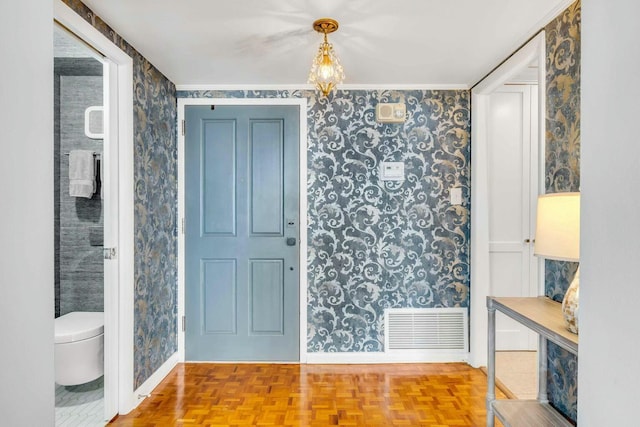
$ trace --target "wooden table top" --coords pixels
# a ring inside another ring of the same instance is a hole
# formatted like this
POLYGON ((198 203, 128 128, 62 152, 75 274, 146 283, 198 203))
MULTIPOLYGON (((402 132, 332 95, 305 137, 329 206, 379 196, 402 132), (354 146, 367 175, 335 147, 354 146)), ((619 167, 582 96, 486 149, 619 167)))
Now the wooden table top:
POLYGON ((528 326, 535 331, 543 335, 552 341, 571 352, 577 355, 578 347, 578 335, 573 333, 566 329, 561 309, 561 304, 541 295, 540 297, 487 297, 487 306, 493 305, 493 307, 528 326))

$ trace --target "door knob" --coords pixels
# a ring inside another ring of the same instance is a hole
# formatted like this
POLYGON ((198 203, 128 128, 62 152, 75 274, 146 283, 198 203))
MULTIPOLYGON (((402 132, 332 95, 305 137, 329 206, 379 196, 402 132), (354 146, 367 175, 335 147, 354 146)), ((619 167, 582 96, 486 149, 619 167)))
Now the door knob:
POLYGON ((292 237, 286 239, 286 245, 289 246, 295 246, 296 244, 296 238, 292 237))

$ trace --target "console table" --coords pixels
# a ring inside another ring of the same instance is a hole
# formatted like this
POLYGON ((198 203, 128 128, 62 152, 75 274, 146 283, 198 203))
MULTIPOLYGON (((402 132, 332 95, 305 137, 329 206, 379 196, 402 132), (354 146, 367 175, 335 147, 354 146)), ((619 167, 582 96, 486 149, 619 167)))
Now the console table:
POLYGON ((495 416, 502 422, 505 427, 544 427, 573 426, 548 403, 547 390, 547 340, 576 355, 578 351, 578 336, 566 330, 561 310, 561 304, 546 297, 489 297, 487 298, 488 318, 488 364, 487 368, 488 390, 486 399, 487 413, 487 427, 494 427, 495 416), (495 393, 495 353, 496 349, 495 334, 495 316, 496 310, 501 312, 539 334, 539 342, 538 357, 539 361, 538 378, 539 383, 537 400, 496 400, 495 393))

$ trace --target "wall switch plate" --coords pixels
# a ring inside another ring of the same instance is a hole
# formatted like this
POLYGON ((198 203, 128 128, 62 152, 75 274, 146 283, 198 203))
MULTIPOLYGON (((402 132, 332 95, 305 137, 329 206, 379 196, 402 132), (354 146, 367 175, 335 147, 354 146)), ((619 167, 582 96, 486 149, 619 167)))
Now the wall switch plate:
POLYGON ((380 179, 383 181, 402 181, 405 179, 404 174, 404 162, 380 162, 380 179))
POLYGON ((451 205, 462 205, 462 188, 458 187, 456 187, 450 189, 450 201, 451 205))

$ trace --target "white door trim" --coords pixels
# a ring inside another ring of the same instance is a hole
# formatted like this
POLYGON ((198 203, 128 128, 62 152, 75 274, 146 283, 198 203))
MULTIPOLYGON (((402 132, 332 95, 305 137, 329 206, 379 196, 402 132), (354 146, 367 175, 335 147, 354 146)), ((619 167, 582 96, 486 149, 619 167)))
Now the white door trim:
POLYGON ((183 228, 185 213, 185 138, 182 132, 182 122, 185 117, 185 106, 190 105, 238 105, 242 106, 259 105, 291 105, 300 107, 299 189, 299 236, 300 240, 299 249, 299 288, 300 300, 299 304, 300 320, 300 363, 307 363, 307 218, 307 98, 179 98, 177 116, 178 142, 178 216, 180 227, 178 234, 178 312, 177 321, 179 362, 185 362, 185 333, 182 328, 182 320, 185 315, 185 241, 183 228))
POLYGON ((133 62, 131 58, 95 28, 60 0, 54 0, 54 19, 101 53, 110 61, 108 98, 116 100, 109 104, 106 116, 111 118, 107 132, 110 137, 110 145, 116 145, 110 152, 114 169, 106 172, 105 181, 109 181, 109 173, 116 173, 118 185, 107 190, 117 206, 118 218, 118 227, 112 236, 105 236, 105 246, 109 244, 117 248, 117 259, 113 261, 114 265, 113 283, 105 283, 105 379, 105 414, 127 413, 137 405, 133 392, 134 366, 133 354, 134 306, 133 302, 134 288, 134 197, 133 130, 133 62))
MULTIPOLYGON (((539 150, 538 154, 540 171, 538 182, 539 190, 544 191, 545 125, 545 79, 546 75, 545 56, 545 32, 542 31, 475 87, 472 91, 472 142, 471 146, 472 174, 471 198, 473 205, 471 212, 471 300, 470 323, 470 353, 469 362, 473 367, 486 366, 487 356, 487 321, 486 298, 489 292, 490 275, 489 258, 489 218, 487 136, 487 118, 489 97, 491 93, 508 81, 537 58, 539 58, 538 87, 538 144, 539 150)), ((541 284, 540 292, 544 293, 544 272, 538 276, 541 284)))

